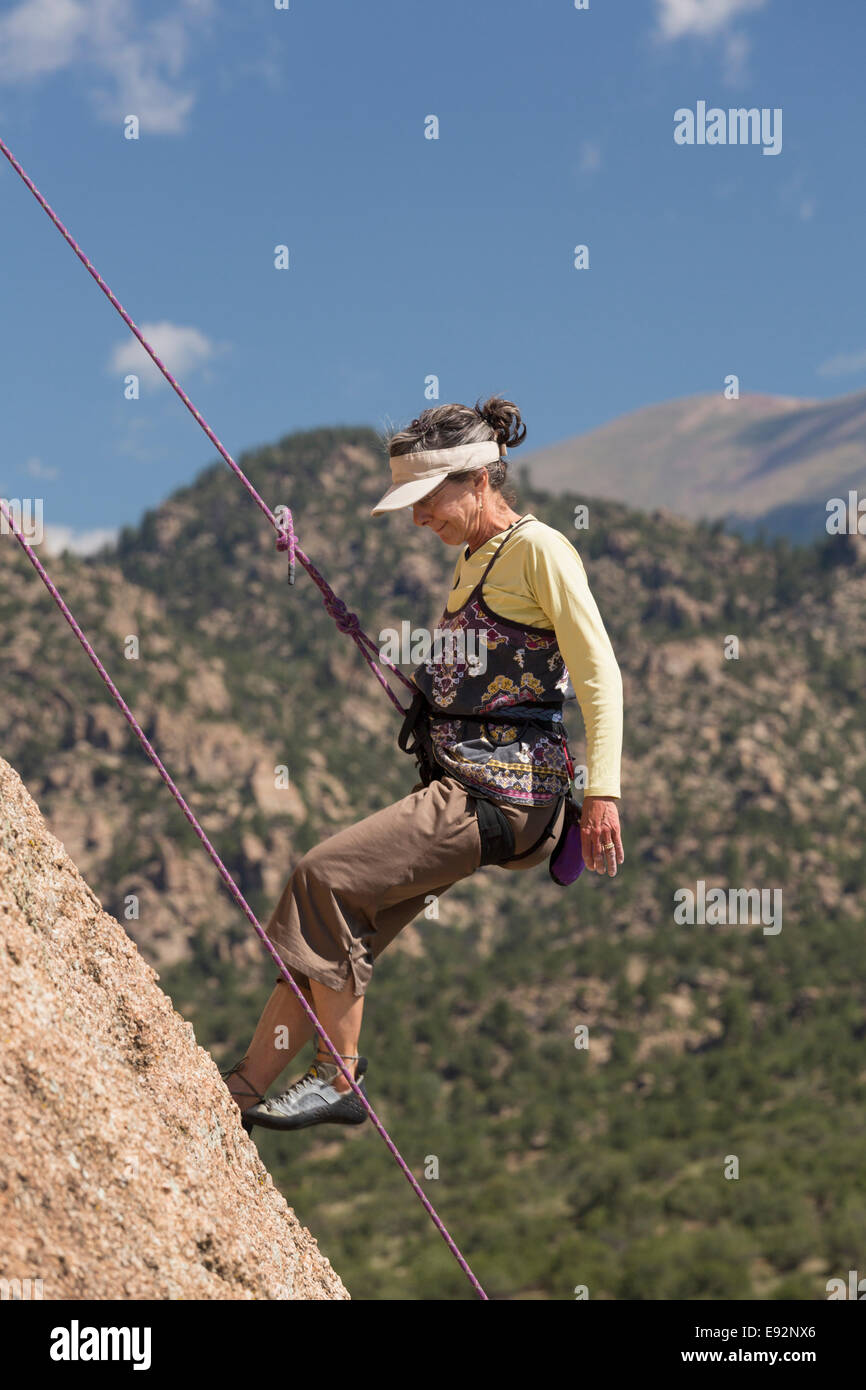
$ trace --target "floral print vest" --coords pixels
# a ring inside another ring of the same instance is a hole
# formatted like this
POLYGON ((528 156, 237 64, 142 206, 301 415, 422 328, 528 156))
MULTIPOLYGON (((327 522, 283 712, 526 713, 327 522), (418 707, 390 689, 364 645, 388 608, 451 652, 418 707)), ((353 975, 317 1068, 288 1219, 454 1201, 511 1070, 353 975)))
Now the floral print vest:
POLYGON ((411 678, 427 698, 433 755, 446 774, 495 801, 527 806, 544 805, 568 792, 569 784, 561 709, 565 698, 574 698, 564 661, 553 630, 518 624, 493 612, 483 599, 483 585, 497 557, 519 527, 529 518, 524 517, 509 528, 466 602, 453 614, 445 606, 429 659, 415 668, 411 678), (496 714, 496 721, 484 721, 484 714, 496 714))

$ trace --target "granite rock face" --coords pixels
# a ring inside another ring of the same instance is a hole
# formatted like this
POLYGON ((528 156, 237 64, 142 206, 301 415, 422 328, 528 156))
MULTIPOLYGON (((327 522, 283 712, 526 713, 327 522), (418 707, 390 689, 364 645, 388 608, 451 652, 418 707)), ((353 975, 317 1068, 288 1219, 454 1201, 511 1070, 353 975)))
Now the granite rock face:
POLYGON ((25 1281, 45 1299, 346 1300, 349 1294, 313 1239, 272 1184, 214 1062, 157 984, 158 977, 116 920, 106 914, 60 843, 47 830, 38 808, 14 770, 0 758, 0 1281, 6 1297, 19 1295, 25 1281))

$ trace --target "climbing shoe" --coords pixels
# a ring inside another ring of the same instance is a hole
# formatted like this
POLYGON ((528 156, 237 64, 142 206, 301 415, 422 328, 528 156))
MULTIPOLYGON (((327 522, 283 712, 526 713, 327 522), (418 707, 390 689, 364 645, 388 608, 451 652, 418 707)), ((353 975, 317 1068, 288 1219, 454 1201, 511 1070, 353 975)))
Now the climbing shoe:
MULTIPOLYGON (((356 1125, 365 1122, 368 1113, 353 1090, 338 1092, 332 1082, 341 1073, 334 1062, 316 1061, 304 1075, 283 1092, 250 1107, 243 1117, 264 1128, 280 1130, 293 1130, 325 1123, 356 1125)), ((366 1099, 366 1092, 363 1082, 367 1067, 367 1059, 359 1056, 355 1081, 366 1099)))

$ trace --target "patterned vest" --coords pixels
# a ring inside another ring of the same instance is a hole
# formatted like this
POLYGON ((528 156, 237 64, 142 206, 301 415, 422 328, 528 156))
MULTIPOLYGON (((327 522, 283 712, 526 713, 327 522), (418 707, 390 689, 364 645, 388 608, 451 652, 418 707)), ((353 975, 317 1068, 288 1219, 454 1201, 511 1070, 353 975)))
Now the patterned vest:
POLYGON ((470 788, 497 801, 530 806, 547 804, 568 792, 569 784, 562 710, 564 698, 575 698, 554 631, 516 623, 493 612, 483 600, 483 585, 497 556, 526 517, 510 526, 465 604, 453 614, 445 607, 438 627, 443 641, 433 647, 429 660, 416 667, 411 678, 425 696, 431 720, 429 734, 434 757, 446 773, 470 788), (483 664, 482 642, 486 644, 486 670, 483 664))

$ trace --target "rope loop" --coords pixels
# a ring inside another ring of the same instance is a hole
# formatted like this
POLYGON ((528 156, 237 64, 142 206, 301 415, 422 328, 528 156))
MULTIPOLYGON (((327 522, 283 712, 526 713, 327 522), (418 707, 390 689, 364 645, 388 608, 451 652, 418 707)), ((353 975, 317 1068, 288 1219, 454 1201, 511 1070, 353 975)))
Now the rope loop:
POLYGON ((276 544, 278 551, 287 551, 289 556, 288 577, 289 586, 295 584, 295 551, 296 541, 291 510, 285 507, 283 520, 278 522, 279 535, 276 544))

